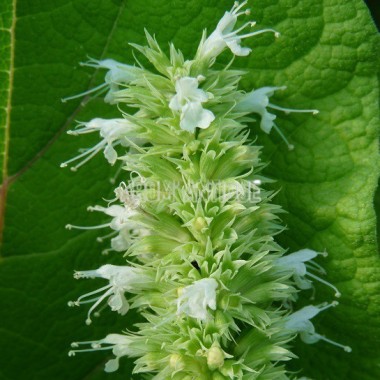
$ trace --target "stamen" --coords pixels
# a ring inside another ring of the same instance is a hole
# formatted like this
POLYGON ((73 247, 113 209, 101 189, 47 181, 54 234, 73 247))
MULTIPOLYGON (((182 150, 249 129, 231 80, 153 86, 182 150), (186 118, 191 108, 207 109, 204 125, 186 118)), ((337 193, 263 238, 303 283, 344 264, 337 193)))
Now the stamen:
MULTIPOLYGON (((82 161, 77 165, 73 167, 70 168, 71 171, 76 171, 87 162, 93 158, 101 149, 102 148, 99 148, 89 155, 82 161)), ((101 143, 103 144, 104 142, 102 141, 101 143)))
POLYGON ((286 144, 288 148, 290 151, 294 149, 294 145, 290 144, 289 142, 278 126, 274 123, 273 122, 273 126, 277 132, 286 144))
POLYGON ((102 311, 107 308, 107 306, 109 305, 106 304, 102 305, 95 313, 94 311, 94 315, 96 318, 100 317, 102 311))
POLYGON ((80 342, 72 342, 71 345, 72 348, 76 348, 80 346, 78 345, 91 345, 95 343, 95 341, 84 341, 80 342))
MULTIPOLYGON (((108 285, 94 291, 87 293, 79 297, 75 303, 77 303, 81 304, 82 302, 81 300, 85 298, 101 292, 105 290, 110 288, 111 286, 112 285, 108 285)), ((98 299, 97 297, 96 299, 98 299)))
POLYGON ((110 251, 111 252, 114 250, 111 248, 109 248, 107 249, 102 250, 101 254, 104 255, 108 255, 110 251))
POLYGON ((86 62, 80 62, 79 65, 82 66, 97 68, 100 68, 99 61, 93 58, 89 57, 88 56, 89 60, 86 62))
POLYGON ((92 323, 91 316, 92 311, 106 298, 113 293, 113 290, 111 285, 111 288, 100 297, 99 298, 89 310, 87 314, 87 318, 85 322, 88 326, 89 325, 92 323))
POLYGON ((232 32, 228 34, 226 34, 226 38, 227 37, 231 35, 235 35, 239 32, 244 29, 248 26, 251 26, 252 28, 252 22, 250 21, 248 22, 247 22, 239 28, 233 32, 232 32))
POLYGON ((327 273, 324 268, 315 262, 311 260, 309 262, 305 264, 307 268, 311 268, 309 269, 314 270, 322 274, 322 275, 326 275, 327 273))
POLYGON ((243 15, 248 15, 250 14, 250 10, 244 10, 246 11, 242 11, 235 14, 235 18, 236 16, 237 18, 243 15), (246 12, 248 11, 249 13, 246 12))
POLYGON ((94 132, 98 130, 94 128, 85 127, 81 129, 68 130, 67 133, 67 134, 75 136, 82 134, 86 134, 94 132))
POLYGON ((322 305, 316 306, 318 307, 320 311, 324 311, 332 307, 335 307, 339 305, 339 302, 338 301, 334 301, 329 304, 327 302, 320 304, 322 305))
POLYGON ((118 176, 119 176, 123 169, 124 165, 125 164, 121 164, 117 170, 116 171, 115 175, 109 179, 110 183, 113 185, 115 184, 118 176))
POLYGON ((106 141, 101 141, 93 147, 91 148, 86 149, 83 153, 60 164, 61 169, 62 168, 67 167, 69 163, 76 161, 82 158, 83 157, 87 157, 75 167, 70 170, 75 170, 91 159, 93 157, 106 145, 106 141))
POLYGON ((350 346, 346 346, 336 342, 330 339, 326 338, 326 337, 319 334, 315 334, 315 336, 319 338, 319 339, 327 342, 338 347, 342 348, 344 351, 349 353, 352 352, 352 348, 350 346))
POLYGON ((339 291, 335 286, 328 282, 313 274, 309 272, 307 272, 306 276, 308 276, 322 283, 331 288, 335 291, 335 297, 339 298, 340 296, 341 298, 341 293, 339 291))
POLYGON ((239 36, 239 39, 242 39, 257 35, 262 34, 267 32, 271 32, 275 34, 276 38, 279 36, 279 32, 273 29, 264 29, 262 30, 261 30, 254 32, 239 36))
POLYGON ((100 243, 102 243, 104 240, 114 236, 117 235, 117 231, 114 231, 106 235, 99 237, 96 238, 96 241, 100 243))
POLYGON ((69 230, 73 229, 84 230, 89 230, 105 228, 110 226, 110 223, 106 223, 108 224, 104 224, 95 226, 80 226, 68 224, 64 227, 69 230))
POLYGON ((68 356, 76 356, 74 355, 78 352, 92 352, 102 350, 109 350, 113 348, 113 346, 107 346, 105 347, 93 348, 77 350, 73 350, 69 351, 68 356))
POLYGON ((240 4, 238 1, 235 1, 233 6, 231 10, 231 13, 235 14, 248 3, 248 0, 246 0, 240 4))
POLYGON ((269 103, 267 107, 281 111, 282 111, 286 114, 295 113, 311 113, 314 115, 318 114, 319 112, 319 110, 313 109, 303 109, 305 110, 299 109, 290 109, 282 107, 269 103))
MULTIPOLYGON (((73 96, 67 97, 61 99, 61 102, 65 103, 66 102, 69 100, 71 100, 79 98, 93 93, 97 91, 105 88, 109 84, 105 83, 100 84, 100 85, 88 90, 81 93, 73 96)), ((99 95, 104 92, 105 91, 101 91, 100 93, 99 91, 99 95)))

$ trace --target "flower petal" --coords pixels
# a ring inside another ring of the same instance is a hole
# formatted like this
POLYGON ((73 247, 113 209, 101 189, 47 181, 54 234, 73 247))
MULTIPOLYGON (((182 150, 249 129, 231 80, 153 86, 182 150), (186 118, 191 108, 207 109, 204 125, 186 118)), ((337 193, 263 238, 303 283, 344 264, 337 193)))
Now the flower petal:
POLYGON ((203 129, 208 128, 210 124, 215 118, 214 114, 208 110, 204 110, 200 102, 189 102, 183 109, 180 125, 181 129, 189 131, 194 132, 196 127, 199 127, 203 129))

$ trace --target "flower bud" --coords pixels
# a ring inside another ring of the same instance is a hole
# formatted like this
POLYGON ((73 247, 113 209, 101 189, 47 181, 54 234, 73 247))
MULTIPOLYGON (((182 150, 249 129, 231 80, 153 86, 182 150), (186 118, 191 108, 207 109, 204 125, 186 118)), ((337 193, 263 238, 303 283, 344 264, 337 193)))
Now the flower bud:
POLYGON ((216 346, 212 346, 214 347, 211 347, 207 354, 207 364, 210 370, 214 370, 219 368, 223 366, 224 362, 224 358, 225 356, 223 351, 220 347, 216 346))

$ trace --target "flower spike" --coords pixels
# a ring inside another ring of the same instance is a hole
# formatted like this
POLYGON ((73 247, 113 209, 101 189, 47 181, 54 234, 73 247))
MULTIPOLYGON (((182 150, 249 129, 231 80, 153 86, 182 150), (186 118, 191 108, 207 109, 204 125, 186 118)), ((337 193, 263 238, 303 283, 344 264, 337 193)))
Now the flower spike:
POLYGON ((351 348, 331 340, 316 332, 312 320, 320 313, 338 305, 337 301, 297 308, 299 293, 321 283, 333 289, 337 298, 341 295, 338 289, 323 278, 326 272, 318 262, 320 256, 327 255, 306 248, 289 254, 275 240, 282 227, 279 221, 280 207, 273 204, 273 195, 266 187, 269 180, 260 171, 268 164, 261 159, 261 149, 246 123, 259 120, 261 129, 268 134, 274 128, 291 148, 276 119, 277 112, 317 114, 317 110, 284 108, 271 103, 271 96, 287 87, 264 86, 245 93, 238 87, 244 71, 233 68, 234 58, 226 65, 212 65, 224 50, 231 50, 234 56, 246 56, 252 49, 242 45, 242 40, 262 33, 280 34, 273 29, 255 30, 253 20, 236 27, 238 18, 250 14, 245 1, 234 3, 231 10, 225 13, 210 36, 204 32, 195 57, 188 59, 171 43, 167 55, 155 38, 146 31, 146 46, 131 44, 144 58, 144 67, 136 60, 136 67, 109 59, 88 61, 85 65, 106 70, 105 83, 85 94, 105 94, 105 102, 116 104, 115 111, 120 111, 120 118, 110 119, 95 118, 71 131, 71 135, 85 135, 95 132, 100 142, 61 165, 74 165, 74 171, 101 151, 110 165, 120 162, 120 182, 105 206, 90 206, 87 210, 103 213, 108 218, 104 224, 89 227, 68 225, 67 228, 87 230, 109 228, 97 241, 111 240, 103 252, 117 251, 123 253, 114 258, 120 265, 106 264, 97 269, 74 272, 75 279, 99 278, 106 284, 69 302, 69 306, 89 305, 87 324, 104 309, 117 312, 131 330, 123 334, 110 334, 99 340, 73 343, 69 355, 93 351, 112 351, 114 357, 107 362, 105 369, 109 373, 118 369, 120 359, 126 356, 135 360, 133 372, 147 378, 181 380, 202 378, 216 380, 296 379, 284 364, 296 356, 291 352, 292 342, 298 336, 307 344, 325 341, 349 352, 351 348), (131 328, 125 316, 131 308, 140 313, 142 320, 131 328))

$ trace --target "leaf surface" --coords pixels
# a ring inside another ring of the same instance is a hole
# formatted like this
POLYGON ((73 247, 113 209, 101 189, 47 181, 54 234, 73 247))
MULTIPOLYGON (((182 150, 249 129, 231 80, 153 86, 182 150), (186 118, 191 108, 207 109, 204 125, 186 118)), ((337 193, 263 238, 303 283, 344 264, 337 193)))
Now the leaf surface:
MULTIPOLYGON (((100 203, 113 192, 109 180, 118 169, 107 166, 101 154, 76 173, 58 167, 61 162, 75 155, 78 148, 92 145, 95 140, 68 137, 63 133, 74 125, 74 121, 115 115, 115 111, 100 100, 78 99, 63 104, 60 99, 89 89, 101 82, 104 74, 78 65, 88 57, 116 59, 131 63, 133 59, 128 42, 144 43, 143 27, 155 34, 164 49, 171 40, 189 57, 194 53, 203 27, 212 30, 225 10, 231 7, 232 1, 207 0, 85 1, 52 0, 48 2, 4 0, 0 5, 0 164, 2 168, 1 212, 2 238, 0 266, 0 346, 6 348, 0 358, 0 379, 51 379, 92 380, 128 378, 131 364, 126 362, 121 371, 111 376, 103 373, 104 354, 84 354, 69 359, 67 355, 71 341, 97 339, 132 325, 137 319, 133 313, 122 319, 106 311, 89 327, 84 324, 86 309, 68 309, 67 302, 103 283, 94 281, 73 281, 73 269, 90 269, 109 261, 120 263, 122 259, 117 256, 104 257, 99 253, 108 245, 95 242, 99 233, 66 231, 65 224, 94 225, 102 222, 101 217, 86 213, 87 206, 100 203)), ((250 70, 242 83, 245 89, 267 85, 288 86, 272 102, 292 108, 318 108, 320 115, 278 115, 277 123, 296 148, 290 152, 277 135, 266 136, 252 127, 259 134, 258 143, 264 146, 263 157, 270 162, 265 173, 278 181, 274 186, 281 189, 276 201, 289 212, 283 218, 288 228, 279 238, 281 244, 292 249, 307 247, 330 252, 322 264, 328 271, 328 280, 338 286, 342 294, 340 306, 319 318, 318 332, 353 348, 351 355, 323 342, 310 346, 300 344, 297 348, 300 359, 293 363, 295 369, 304 368, 304 374, 319 380, 374 380, 380 378, 380 263, 376 243, 376 221, 373 198, 378 178, 378 86, 376 77, 378 36, 364 3, 358 0, 263 0, 252 3, 252 14, 260 26, 275 27, 282 35, 278 42, 265 35, 248 42, 254 49, 249 58, 237 58, 233 65, 250 70)), ((316 301, 333 299, 333 295, 327 287, 317 286, 316 301)))

